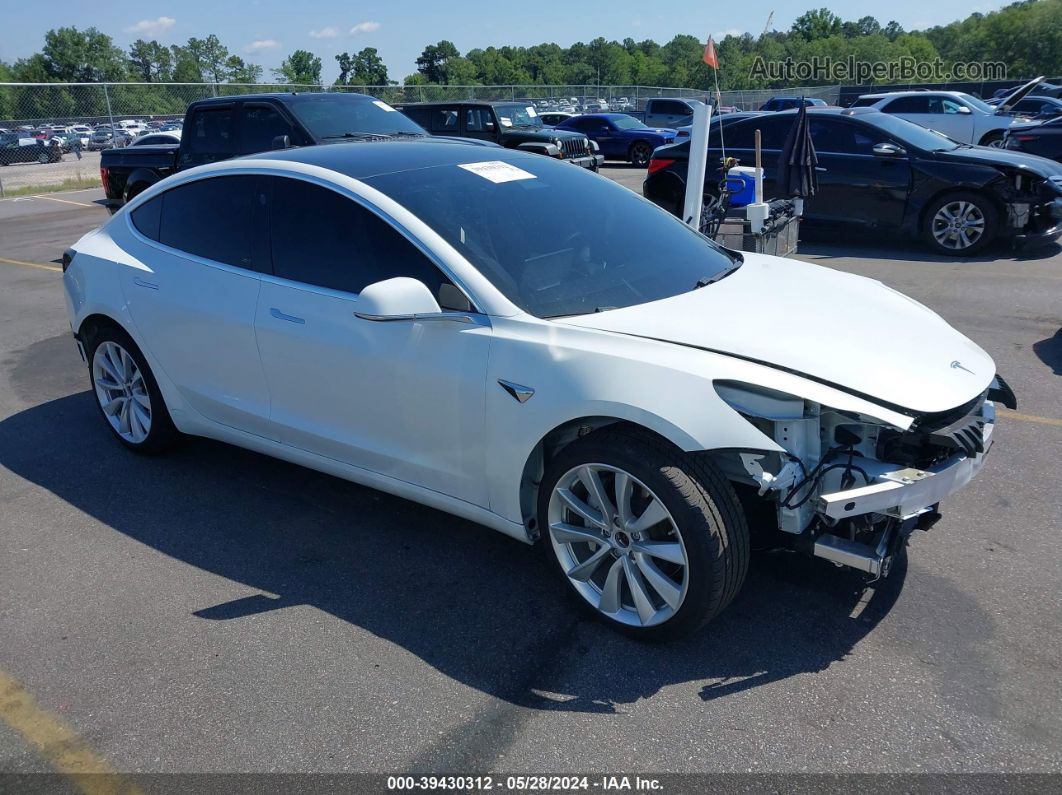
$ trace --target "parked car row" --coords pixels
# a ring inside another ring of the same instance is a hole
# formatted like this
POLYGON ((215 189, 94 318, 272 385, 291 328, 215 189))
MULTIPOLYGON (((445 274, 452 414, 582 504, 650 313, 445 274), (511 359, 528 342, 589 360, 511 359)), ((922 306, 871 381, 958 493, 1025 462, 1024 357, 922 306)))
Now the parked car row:
MULTIPOLYGON (((804 224, 839 229, 865 228, 922 239, 939 254, 971 255, 1000 238, 1022 243, 1053 241, 1062 235, 1062 164, 1004 149, 972 146, 872 107, 854 108, 815 108, 808 110, 810 132, 817 156, 818 193, 804 205, 804 224)), ((747 164, 754 162, 754 131, 760 130, 766 196, 772 196, 779 154, 795 117, 795 110, 776 113, 727 115, 711 127, 708 142, 709 163, 721 163, 723 142, 727 154, 747 164)), ((685 193, 690 139, 655 149, 643 187, 645 197, 679 215, 685 193)), ((720 173, 710 168, 705 176, 705 194, 717 197, 720 173)))

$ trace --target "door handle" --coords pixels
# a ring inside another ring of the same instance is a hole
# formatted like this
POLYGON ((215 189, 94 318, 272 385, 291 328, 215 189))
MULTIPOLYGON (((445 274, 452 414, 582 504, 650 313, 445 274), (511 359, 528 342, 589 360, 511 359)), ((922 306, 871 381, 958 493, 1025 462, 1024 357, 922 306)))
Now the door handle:
POLYGON ((820 172, 827 172, 828 169, 824 167, 819 166, 815 166, 815 171, 820 172))
POLYGON ((149 289, 158 290, 159 286, 156 284, 149 282, 143 280, 138 277, 134 277, 133 281, 135 285, 149 289))
POLYGON ((305 324, 305 319, 295 316, 289 315, 274 307, 270 309, 270 313, 274 318, 298 324, 305 324))

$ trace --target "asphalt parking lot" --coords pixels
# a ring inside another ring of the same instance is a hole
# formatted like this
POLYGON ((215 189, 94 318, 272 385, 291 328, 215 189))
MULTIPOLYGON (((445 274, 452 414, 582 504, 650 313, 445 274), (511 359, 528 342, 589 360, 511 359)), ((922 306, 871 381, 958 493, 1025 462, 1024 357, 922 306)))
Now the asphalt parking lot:
MULTIPOLYGON (((1019 397, 1019 412, 1001 411, 996 445, 980 477, 944 507, 944 518, 929 534, 919 534, 890 578, 866 590, 860 576, 785 554, 755 555, 745 589, 725 614, 692 640, 665 646, 638 645, 579 617, 533 549, 465 521, 308 470, 209 441, 191 440, 167 458, 138 458, 115 444, 99 419, 64 314, 58 259, 66 245, 107 218, 96 190, 0 202, 0 772, 68 769, 70 747, 99 769, 138 772, 312 771, 411 772, 1062 772, 1062 557, 1062 254, 1058 247, 1018 254, 1002 247, 970 261, 944 259, 896 241, 814 240, 801 245, 802 258, 880 280, 932 307, 991 354, 1019 397)), ((609 166, 604 173, 637 190, 642 172, 609 166)), ((817 306, 793 306, 793 318, 829 311, 829 295, 817 306)))

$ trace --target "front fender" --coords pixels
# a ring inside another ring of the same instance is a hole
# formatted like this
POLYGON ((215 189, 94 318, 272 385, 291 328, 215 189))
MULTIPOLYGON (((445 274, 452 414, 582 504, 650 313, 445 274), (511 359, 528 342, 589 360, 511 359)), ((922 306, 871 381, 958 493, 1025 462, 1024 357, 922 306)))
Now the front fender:
POLYGON ((686 452, 736 448, 781 451, 781 447, 746 420, 717 394, 712 381, 731 380, 757 384, 838 408, 867 414, 899 427, 909 426, 911 419, 860 398, 780 370, 725 355, 662 342, 519 316, 512 318, 491 318, 494 329, 486 386, 486 418, 485 471, 491 510, 512 521, 521 522, 520 483, 529 456, 551 430, 583 417, 603 417, 630 422, 652 430, 686 452), (533 390, 532 396, 522 403, 499 384, 499 379, 533 390))

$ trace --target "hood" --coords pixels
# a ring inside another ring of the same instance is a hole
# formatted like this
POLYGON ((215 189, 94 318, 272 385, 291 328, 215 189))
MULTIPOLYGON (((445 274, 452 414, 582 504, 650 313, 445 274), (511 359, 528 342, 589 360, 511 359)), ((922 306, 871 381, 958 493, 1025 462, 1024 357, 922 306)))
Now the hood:
POLYGON ((997 113, 1006 113, 1013 105, 1026 96, 1038 85, 1044 80, 1044 76, 1040 76, 1015 89, 1013 92, 1005 96, 1000 100, 997 113))
POLYGON ((745 253, 745 263, 721 281, 687 293, 654 302, 558 321, 578 326, 660 340, 742 357, 794 372, 893 407, 921 413, 948 410, 969 401, 988 388, 996 369, 990 356, 929 309, 877 281, 790 259, 745 253))
MULTIPOLYGON (((946 161, 958 161, 1025 170, 1045 178, 1062 176, 1062 163, 1035 155, 999 148, 964 146, 953 150, 934 153, 938 159, 946 161)), ((1025 128, 1039 125, 1022 125, 1025 128)))

